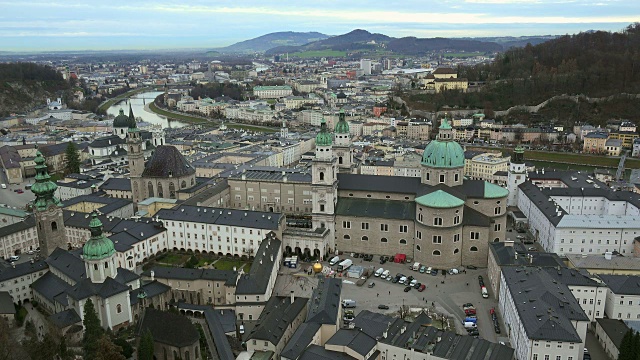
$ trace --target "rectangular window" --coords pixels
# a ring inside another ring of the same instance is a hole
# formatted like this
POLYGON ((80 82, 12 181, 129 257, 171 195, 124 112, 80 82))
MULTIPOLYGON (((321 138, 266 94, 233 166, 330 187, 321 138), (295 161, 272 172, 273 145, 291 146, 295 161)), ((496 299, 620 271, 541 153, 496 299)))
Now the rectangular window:
POLYGON ((444 183, 445 181, 445 175, 443 174, 442 173, 439 177, 439 181, 440 183, 444 183))
POLYGON ((343 228, 348 229, 352 228, 351 227, 351 225, 350 221, 343 221, 343 228))
POLYGON ((470 235, 472 240, 478 240, 480 239, 479 232, 471 232, 470 235))
POLYGON ((494 211, 494 214, 497 215, 501 214, 501 207, 496 207, 494 211))
POLYGON ((369 228, 369 223, 363 222, 361 225, 361 229, 364 230, 368 230, 369 228))
POLYGON ((380 224, 380 230, 384 232, 388 232, 388 224, 380 224))
POLYGON ((442 237, 439 235, 434 235, 432 240, 434 244, 441 244, 442 242, 442 237))
POLYGON ((499 224, 494 224, 494 231, 500 231, 501 227, 501 224, 497 223, 499 224))
POLYGON ((399 230, 400 233, 408 233, 408 226, 406 225, 400 225, 399 230))

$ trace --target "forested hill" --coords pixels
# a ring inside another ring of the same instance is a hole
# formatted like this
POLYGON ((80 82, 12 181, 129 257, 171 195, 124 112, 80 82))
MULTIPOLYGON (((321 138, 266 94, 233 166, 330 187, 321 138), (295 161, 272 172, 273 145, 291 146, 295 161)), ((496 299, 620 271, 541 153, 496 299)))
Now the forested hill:
POLYGON ((504 80, 512 86, 518 103, 535 104, 557 94, 583 94, 594 97, 605 96, 620 93, 640 93, 640 23, 628 26, 624 31, 611 33, 602 31, 582 33, 571 36, 564 36, 533 46, 529 45, 523 48, 513 48, 497 56, 494 62, 489 64, 460 68, 460 75, 471 80, 504 80))
POLYGON ((20 113, 28 110, 45 102, 47 97, 54 98, 57 92, 68 89, 69 85, 56 70, 50 67, 31 63, 0 63, 0 116, 5 116, 14 112, 20 113))
MULTIPOLYGON (((486 81, 486 85, 476 92, 447 91, 435 94, 414 94, 406 97, 408 105, 413 109, 436 111, 453 107, 461 109, 483 109, 488 116, 493 116, 494 111, 505 110, 518 105, 537 105, 557 95, 585 95, 591 98, 602 98, 622 94, 640 94, 640 24, 636 23, 619 32, 588 32, 570 36, 564 36, 533 46, 529 45, 523 48, 513 48, 498 55, 492 63, 458 68, 459 77, 467 78, 471 81, 486 81)), ((614 118, 640 121, 640 103, 637 99, 623 96, 615 96, 612 100, 598 102, 578 101, 554 101, 538 111, 535 117, 522 113, 511 114, 503 120, 530 123, 540 120, 558 120, 567 124, 586 121, 599 126, 614 118)))

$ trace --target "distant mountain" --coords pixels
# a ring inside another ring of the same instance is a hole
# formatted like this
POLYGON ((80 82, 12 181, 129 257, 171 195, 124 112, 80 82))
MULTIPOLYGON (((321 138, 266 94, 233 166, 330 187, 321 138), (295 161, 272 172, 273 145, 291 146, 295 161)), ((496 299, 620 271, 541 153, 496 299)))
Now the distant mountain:
POLYGON ((263 52, 269 49, 280 46, 297 46, 329 38, 329 36, 318 32, 277 32, 271 33, 255 38, 239 42, 229 46, 212 50, 223 53, 236 53, 259 52, 263 52))
POLYGON ((431 52, 447 51, 474 52, 499 52, 504 50, 504 46, 492 41, 485 41, 478 39, 427 38, 406 37, 402 38, 394 38, 383 34, 371 33, 365 30, 357 29, 345 34, 331 37, 323 40, 312 42, 299 46, 280 46, 269 49, 265 53, 269 55, 310 51, 319 51, 328 50, 349 52, 354 51, 361 51, 365 52, 379 50, 408 55, 419 55, 431 52))
POLYGON ((525 47, 529 43, 532 45, 537 45, 556 38, 560 36, 556 35, 540 35, 538 36, 526 36, 514 37, 510 36, 500 37, 489 37, 467 38, 461 38, 467 40, 473 40, 485 42, 493 42, 501 45, 505 51, 511 48, 516 47, 525 47))
POLYGON ((406 37, 392 40, 387 43, 387 49, 396 53, 410 55, 419 55, 431 52, 444 51, 484 52, 498 52, 503 50, 502 46, 494 42, 486 42, 473 40, 442 38, 425 38, 406 37))

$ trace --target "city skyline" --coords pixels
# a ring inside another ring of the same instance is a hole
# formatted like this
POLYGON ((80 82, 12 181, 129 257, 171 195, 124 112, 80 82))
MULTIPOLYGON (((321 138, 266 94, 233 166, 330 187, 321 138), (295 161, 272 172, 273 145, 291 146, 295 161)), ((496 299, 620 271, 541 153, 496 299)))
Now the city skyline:
POLYGON ((427 4, 416 0, 403 1, 371 2, 359 0, 345 4, 331 1, 318 5, 300 4, 289 0, 272 3, 249 1, 217 1, 214 5, 207 1, 192 1, 188 6, 162 1, 138 1, 134 3, 116 0, 104 5, 82 0, 64 2, 32 2, 28 3, 0 1, 5 11, 0 27, 0 48, 7 51, 124 50, 138 49, 142 50, 221 47, 276 31, 320 32, 330 35, 339 35, 358 28, 395 37, 470 37, 493 36, 554 35, 572 34, 589 30, 619 31, 640 18, 640 3, 616 0, 533 0, 454 0, 427 4))

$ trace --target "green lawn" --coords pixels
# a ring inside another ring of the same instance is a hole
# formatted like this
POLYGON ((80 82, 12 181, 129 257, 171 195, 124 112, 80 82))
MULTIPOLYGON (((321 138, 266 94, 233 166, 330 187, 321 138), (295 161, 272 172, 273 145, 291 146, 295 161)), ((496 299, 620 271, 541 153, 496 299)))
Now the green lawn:
POLYGON ((181 265, 185 263, 188 259, 190 257, 187 255, 178 254, 174 253, 167 253, 167 254, 158 258, 157 261, 160 263, 175 265, 181 265))
MULTIPOLYGON (((535 160, 556 162, 595 166, 608 167, 613 167, 617 168, 620 159, 615 157, 609 157, 593 155, 569 153, 555 152, 525 151, 525 159, 535 160)), ((640 160, 627 158, 625 165, 626 168, 636 168, 640 167, 640 160)))
POLYGON ((327 50, 319 50, 317 51, 310 51, 298 52, 289 54, 290 57, 308 58, 325 57, 344 57, 347 53, 343 51, 327 50))
POLYGON ((249 261, 246 261, 238 259, 234 259, 222 258, 217 261, 214 265, 215 269, 226 270, 233 270, 234 266, 239 271, 242 266, 246 264, 247 264, 244 269, 245 272, 248 272, 249 269, 251 264, 249 261))
POLYGON ((148 90, 148 88, 144 87, 142 88, 135 89, 127 92, 118 96, 108 100, 104 104, 100 105, 99 110, 104 111, 105 111, 111 106, 117 102, 131 96, 148 90))

